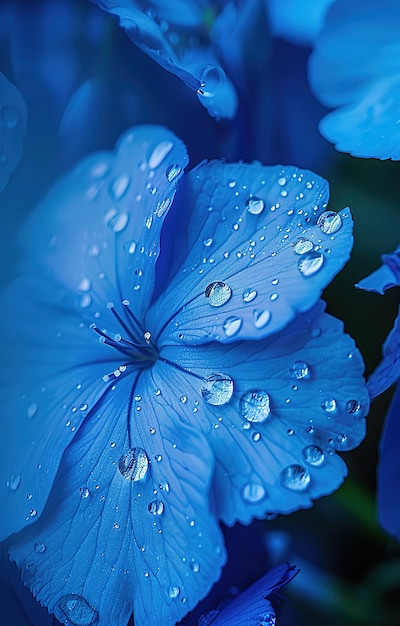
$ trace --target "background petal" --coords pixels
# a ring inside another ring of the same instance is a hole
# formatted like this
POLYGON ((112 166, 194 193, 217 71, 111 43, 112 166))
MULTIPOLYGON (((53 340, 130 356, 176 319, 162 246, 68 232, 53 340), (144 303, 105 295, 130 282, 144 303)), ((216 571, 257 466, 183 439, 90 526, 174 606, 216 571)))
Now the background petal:
POLYGON ((230 342, 245 338, 260 338, 278 330, 287 324, 296 313, 311 308, 320 296, 322 290, 347 261, 352 244, 352 222, 349 210, 327 212, 328 186, 325 180, 310 172, 283 166, 266 167, 259 164, 229 164, 211 162, 202 164, 185 176, 176 199, 177 209, 191 216, 187 228, 183 217, 183 225, 177 224, 175 231, 174 264, 171 271, 172 281, 147 316, 147 325, 162 343, 198 344, 209 341, 230 342))
POLYGON ((27 109, 24 101, 18 89, 0 72, 0 194, 6 185, 11 174, 18 164, 21 158, 23 149, 22 140, 25 134, 27 119, 27 109))
POLYGON ((380 523, 387 532, 394 536, 400 541, 400 515, 399 502, 400 494, 398 478, 400 473, 400 457, 398 453, 400 438, 400 388, 398 387, 388 413, 380 443, 380 455, 377 474, 378 482, 378 515, 380 523))

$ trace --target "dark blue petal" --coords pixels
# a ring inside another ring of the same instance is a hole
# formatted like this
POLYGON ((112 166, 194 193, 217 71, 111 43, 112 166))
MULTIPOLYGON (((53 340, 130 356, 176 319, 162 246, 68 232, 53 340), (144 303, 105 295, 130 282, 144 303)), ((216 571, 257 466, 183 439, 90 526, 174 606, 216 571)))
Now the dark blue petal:
POLYGON ((179 231, 179 221, 176 227, 174 275, 167 290, 154 305, 147 318, 148 324, 163 342, 197 344, 217 340, 225 344, 240 339, 261 338, 282 328, 299 312, 311 308, 319 298, 322 290, 348 260, 352 243, 352 220, 348 208, 338 213, 326 210, 329 192, 327 182, 311 172, 283 166, 267 167, 258 164, 229 164, 212 162, 202 164, 186 175, 176 200, 183 216, 191 215, 187 229, 179 231))
POLYGON ((21 158, 23 149, 22 140, 25 134, 27 119, 27 111, 25 103, 20 93, 14 85, 0 72, 0 194, 6 185, 11 174, 18 164, 21 158))
POLYGON ((400 442, 400 387, 398 387, 387 416, 380 444, 380 456, 378 468, 378 510, 379 520, 384 529, 395 537, 400 541, 400 509, 399 505, 400 495, 399 485, 400 467, 399 442, 400 442))
POLYGON ((125 626, 133 609, 137 623, 149 626, 160 623, 175 623, 202 598, 219 575, 224 556, 221 533, 207 505, 213 467, 213 457, 206 439, 190 426, 183 423, 164 397, 168 380, 160 391, 152 380, 152 372, 139 376, 125 375, 108 389, 101 404, 89 413, 83 425, 65 453, 46 508, 38 521, 11 540, 11 557, 21 569, 24 581, 60 621, 69 618, 71 623, 90 624, 98 619, 101 623, 125 626), (75 613, 83 612, 85 618, 78 622, 75 613))
POLYGON ((169 402, 187 423, 196 420, 197 427, 207 435, 216 457, 216 466, 213 485, 217 516, 230 526, 238 520, 245 524, 255 517, 263 517, 270 512, 288 513, 297 509, 311 506, 312 500, 336 490, 346 474, 346 467, 342 459, 333 452, 349 450, 359 444, 365 433, 364 419, 369 407, 369 399, 363 376, 363 363, 352 339, 344 334, 341 322, 321 312, 324 308, 319 304, 313 311, 299 316, 281 332, 259 342, 237 342, 227 347, 215 342, 190 350, 182 346, 166 346, 161 349, 160 360, 166 362, 165 378, 169 380, 171 388, 169 402))
POLYGON ((201 617, 199 621, 199 626, 275 626, 275 612, 270 601, 265 598, 288 583, 299 571, 297 568, 288 564, 283 564, 270 571, 220 611, 213 611, 201 617))
POLYGON ((314 0, 304 3, 304 0, 266 0, 269 14, 271 32, 275 36, 281 37, 298 44, 312 44, 321 29, 328 9, 334 0, 314 0))
POLYGON ((337 0, 328 12, 324 27, 316 43, 310 62, 310 79, 312 87, 321 101, 328 106, 339 108, 328 115, 321 122, 320 129, 323 135, 336 145, 337 149, 357 156, 399 160, 400 128, 398 122, 398 113, 400 98, 399 28, 400 6, 397 0, 388 0, 382 7, 374 0, 356 0, 350 3, 345 0, 337 0))

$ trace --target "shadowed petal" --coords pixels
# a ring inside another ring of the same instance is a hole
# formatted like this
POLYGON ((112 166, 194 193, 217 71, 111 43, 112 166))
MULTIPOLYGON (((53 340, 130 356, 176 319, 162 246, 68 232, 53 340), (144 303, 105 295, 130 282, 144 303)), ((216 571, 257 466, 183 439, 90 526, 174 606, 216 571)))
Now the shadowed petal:
POLYGON ((296 313, 310 308, 319 298, 322 290, 348 259, 352 243, 352 220, 348 208, 338 213, 326 210, 329 191, 326 181, 310 172, 282 166, 266 167, 259 164, 228 164, 212 162, 202 164, 185 176, 176 201, 184 213, 192 211, 187 229, 176 233, 174 274, 168 289, 153 306, 147 318, 149 327, 156 328, 160 341, 188 344, 197 344, 215 340, 225 343, 247 338, 260 338, 277 331, 288 323, 296 313))
POLYGON ((400 465, 399 447, 400 437, 400 387, 398 387, 387 415, 383 432, 380 443, 380 458, 378 466, 378 502, 379 520, 384 529, 400 541, 400 517, 399 500, 400 494, 399 487, 400 465))
POLYGON ((27 111, 25 103, 20 93, 14 85, 0 72, 0 194, 6 185, 11 174, 21 159, 23 147, 21 143, 26 131, 27 115, 27 111))

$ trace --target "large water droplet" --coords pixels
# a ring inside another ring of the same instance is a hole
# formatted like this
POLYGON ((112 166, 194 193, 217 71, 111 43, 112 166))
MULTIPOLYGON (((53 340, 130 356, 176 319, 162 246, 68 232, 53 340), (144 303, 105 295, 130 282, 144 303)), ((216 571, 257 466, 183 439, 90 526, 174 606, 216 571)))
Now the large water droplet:
POLYGON ((263 200, 255 196, 251 196, 253 197, 248 198, 246 202, 247 211, 252 214, 254 215, 258 215, 264 210, 265 206, 265 204, 263 200))
POLYGON ((266 491, 264 487, 259 483, 250 482, 244 485, 242 493, 243 499, 247 502, 251 503, 255 503, 259 502, 266 497, 266 491))
POLYGON ((158 500, 153 500, 148 506, 148 511, 153 515, 161 515, 164 511, 164 505, 162 501, 158 500))
POLYGON ((153 150, 150 156, 148 161, 148 165, 150 169, 154 169, 158 167, 169 153, 173 147, 173 143, 169 141, 163 141, 158 144, 153 150))
POLYGON ((302 361, 295 361, 290 368, 291 377, 299 380, 304 378, 308 376, 309 374, 309 367, 307 363, 302 361))
POLYGON ((82 596, 75 594, 67 594, 58 600, 54 608, 54 616, 63 624, 71 624, 74 626, 88 626, 94 623, 97 619, 97 612, 82 596))
POLYGON ((251 422, 263 423, 267 419, 270 413, 270 399, 268 393, 262 390, 253 390, 255 391, 250 391, 244 394, 240 400, 239 406, 242 417, 251 422))
POLYGON ((127 480, 136 481, 142 480, 146 475, 148 468, 148 458, 145 451, 141 448, 137 447, 129 450, 126 454, 120 457, 118 464, 118 468, 122 476, 127 480))
POLYGON ((271 314, 269 310, 254 310, 253 313, 253 321, 254 325, 257 329, 261 329, 265 327, 270 321, 271 317, 271 314))
POLYGON ((303 256, 300 258, 298 263, 298 267, 303 276, 308 277, 313 275, 319 271, 323 264, 324 260, 323 254, 318 252, 314 252, 303 256))
POLYGON ((220 373, 213 373, 206 378, 201 389, 202 396, 207 403, 214 406, 219 406, 228 403, 232 396, 233 392, 233 380, 229 375, 220 373))
POLYGON ((309 252, 313 249, 313 244, 311 241, 306 238, 302 237, 300 237, 294 242, 292 246, 295 253, 301 255, 305 254, 309 252))
POLYGON ((313 466, 320 466, 324 462, 325 456, 323 451, 318 446, 314 445, 308 445, 303 450, 303 454, 305 461, 309 464, 313 466))
POLYGON ((122 198, 125 194, 129 186, 130 182, 130 178, 125 175, 121 175, 114 180, 111 185, 111 189, 110 190, 113 197, 117 200, 122 198))
POLYGON ((180 592, 180 588, 177 586, 171 586, 168 590, 168 594, 171 599, 175 599, 179 596, 180 592))
POLYGON ((15 491, 19 487, 21 480, 21 476, 18 474, 14 474, 16 475, 11 475, 9 479, 6 481, 6 485, 11 491, 15 491))
POLYGON ((293 491, 305 491, 308 487, 310 483, 311 479, 310 475, 306 469, 302 465, 294 464, 287 467, 281 471, 281 482, 283 486, 293 491))
POLYGON ((4 105, 1 110, 1 119, 3 124, 10 130, 14 129, 16 127, 21 116, 20 110, 14 105, 4 105))
POLYGON ((243 301, 248 303, 253 301, 256 297, 257 295, 257 291, 254 289, 246 289, 243 293, 242 295, 243 301))
POLYGON ((209 284, 206 286, 204 293, 207 298, 210 305, 217 307, 221 306, 228 302, 232 295, 232 291, 230 287, 224 282, 217 281, 209 284))
POLYGON ((226 319, 223 324, 223 328, 224 332, 227 337, 232 337, 236 335, 239 331, 242 325, 242 319, 235 316, 231 316, 226 319))
POLYGON ((177 164, 172 164, 167 168, 166 172, 166 176, 168 181, 171 182, 179 175, 181 171, 181 167, 177 164))
POLYGON ((322 232, 326 234, 333 234, 340 230, 342 226, 342 220, 341 216, 337 213, 333 211, 327 211, 320 214, 317 221, 317 225, 321 228, 322 232))

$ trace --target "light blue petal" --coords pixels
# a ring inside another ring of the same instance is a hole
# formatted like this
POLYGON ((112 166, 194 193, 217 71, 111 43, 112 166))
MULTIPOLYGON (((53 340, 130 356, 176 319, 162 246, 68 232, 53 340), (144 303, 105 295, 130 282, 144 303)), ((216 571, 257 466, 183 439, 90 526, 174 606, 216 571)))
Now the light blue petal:
POLYGON ((208 497, 214 460, 206 439, 190 426, 182 423, 163 396, 164 389, 168 390, 168 380, 161 391, 154 386, 151 371, 136 379, 129 375, 121 377, 99 406, 89 414, 78 434, 65 453, 45 511, 36 523, 12 539, 11 556, 22 569, 23 578, 41 602, 61 621, 68 618, 71 623, 86 625, 97 622, 125 626, 133 608, 136 622, 144 626, 175 623, 202 598, 219 575, 224 556, 221 533, 208 508, 208 497), (122 460, 129 450, 134 451, 130 464, 122 460))
POLYGON ((305 45, 312 44, 322 27, 328 9, 334 0, 265 0, 269 15, 271 32, 275 36, 284 38, 296 44, 305 45))
POLYGON ((118 142, 115 153, 102 152, 89 156, 55 186, 25 225, 22 238, 22 244, 29 258, 25 271, 43 271, 74 295, 78 308, 82 308, 82 315, 100 320, 107 302, 129 300, 139 320, 148 307, 154 288, 155 264, 160 252, 160 234, 163 222, 173 201, 177 183, 188 161, 184 145, 171 132, 160 127, 142 126, 127 131, 118 142))
POLYGON ((190 172, 182 182, 176 202, 183 216, 190 215, 188 226, 180 229, 179 219, 176 227, 174 264, 171 283, 149 312, 147 325, 161 343, 197 344, 217 340, 226 344, 239 339, 260 338, 282 329, 297 313, 312 307, 320 296, 322 290, 348 260, 352 244, 352 220, 348 208, 338 213, 326 210, 329 192, 327 182, 311 172, 287 166, 266 167, 259 164, 225 164, 217 161, 202 164, 190 172))
POLYGON ((244 626, 274 626, 275 622, 275 611, 270 601, 266 599, 269 595, 278 590, 289 582, 300 570, 286 563, 279 566, 268 572, 254 584, 236 598, 220 611, 213 611, 201 617, 199 621, 199 626, 244 626))
POLYGON ((400 45, 398 34, 400 14, 400 6, 397 0, 389 0, 380 6, 375 0, 355 0, 350 3, 345 0, 337 0, 328 12, 324 27, 317 40, 310 60, 309 71, 311 85, 318 98, 326 105, 340 108, 323 119, 320 127, 322 134, 336 145, 337 149, 357 156, 396 160, 400 158, 399 143, 398 112, 400 97, 400 83, 398 77, 400 69, 399 53, 400 45))
POLYGON ((395 537, 400 541, 400 516, 399 499, 400 495, 399 486, 400 464, 399 448, 400 436, 400 388, 398 387, 387 416, 380 444, 380 455, 378 467, 378 510, 379 520, 384 529, 395 537))
POLYGON ((369 407, 369 398, 363 376, 363 362, 351 338, 343 333, 342 323, 322 312, 322 304, 298 317, 281 332, 259 342, 237 342, 226 347, 215 342, 189 350, 183 346, 166 346, 161 349, 160 358, 168 368, 164 376, 169 379, 171 390, 169 400, 172 406, 180 406, 181 418, 190 424, 195 420, 198 428, 206 434, 214 450, 216 461, 214 480, 215 507, 218 515, 226 524, 231 525, 238 521, 246 523, 269 512, 284 513, 311 506, 313 500, 336 489, 346 474, 346 467, 342 459, 333 452, 349 450, 359 444, 365 433, 364 419, 369 407))
POLYGON ((0 72, 0 194, 6 185, 13 171, 18 164, 21 158, 23 149, 23 145, 22 141, 26 131, 27 115, 27 109, 24 101, 20 93, 14 85, 0 72))

